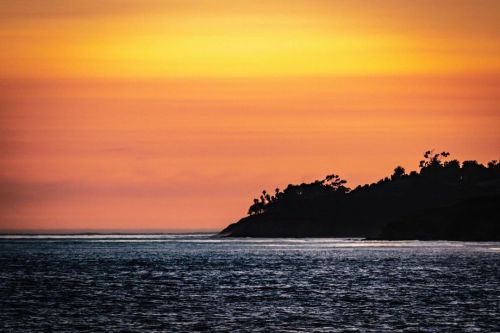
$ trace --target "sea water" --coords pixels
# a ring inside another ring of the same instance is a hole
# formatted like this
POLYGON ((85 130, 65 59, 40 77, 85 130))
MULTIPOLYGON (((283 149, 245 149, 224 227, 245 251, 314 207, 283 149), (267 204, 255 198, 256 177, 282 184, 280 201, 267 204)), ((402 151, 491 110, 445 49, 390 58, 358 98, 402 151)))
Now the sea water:
POLYGON ((68 332, 91 331, 116 332, 196 332, 402 332, 500 332, 500 243, 428 242, 413 241, 395 242, 366 241, 355 239, 236 239, 218 238, 205 234, 184 235, 138 235, 0 236, 0 332, 68 332))

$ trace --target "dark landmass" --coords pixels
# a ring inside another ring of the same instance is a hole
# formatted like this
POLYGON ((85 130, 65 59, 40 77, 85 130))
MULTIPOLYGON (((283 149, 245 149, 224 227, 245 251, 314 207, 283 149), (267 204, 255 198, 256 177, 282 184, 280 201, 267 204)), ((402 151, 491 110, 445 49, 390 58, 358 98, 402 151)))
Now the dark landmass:
POLYGON ((450 206, 430 209, 419 213, 398 223, 390 223, 383 229, 380 238, 384 239, 393 240, 418 239, 423 240, 444 240, 467 241, 482 241, 499 240, 500 230, 500 195, 494 196, 474 197, 450 206))
POLYGON ((472 161, 447 160, 449 153, 445 152, 436 154, 428 150, 420 164, 420 171, 407 174, 403 167, 396 167, 393 174, 375 183, 357 187, 352 190, 346 187, 346 181, 334 174, 328 176, 324 179, 298 185, 288 185, 284 191, 277 189, 272 195, 265 191, 249 208, 248 216, 229 226, 219 233, 223 236, 236 237, 362 237, 372 239, 401 240, 405 239, 437 240, 488 241, 500 241, 500 165, 498 161, 492 161, 485 165, 472 161))

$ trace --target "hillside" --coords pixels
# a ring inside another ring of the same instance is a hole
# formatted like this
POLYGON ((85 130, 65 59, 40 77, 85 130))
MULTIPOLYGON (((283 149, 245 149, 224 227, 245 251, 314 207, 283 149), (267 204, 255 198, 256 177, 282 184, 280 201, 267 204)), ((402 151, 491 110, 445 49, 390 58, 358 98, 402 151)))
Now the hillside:
POLYGON ((375 183, 357 187, 352 190, 346 186, 347 182, 334 174, 328 176, 324 179, 298 185, 288 185, 284 191, 276 189, 272 195, 265 191, 250 205, 248 216, 222 230, 220 235, 232 237, 359 237, 393 239, 430 239, 495 240, 499 239, 498 197, 500 193, 500 164, 496 161, 489 162, 486 166, 474 161, 447 160, 449 153, 445 152, 436 154, 428 150, 420 164, 420 170, 407 174, 402 167, 396 167, 393 174, 375 183))

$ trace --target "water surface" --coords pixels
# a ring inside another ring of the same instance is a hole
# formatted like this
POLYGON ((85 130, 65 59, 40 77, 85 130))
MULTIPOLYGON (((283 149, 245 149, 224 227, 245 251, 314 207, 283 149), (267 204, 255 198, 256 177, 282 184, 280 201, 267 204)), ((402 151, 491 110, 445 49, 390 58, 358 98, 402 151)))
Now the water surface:
POLYGON ((200 234, 185 235, 146 235, 0 236, 0 332, 67 331, 125 331, 142 332, 201 331, 356 332, 476 332, 500 332, 500 243, 424 242, 413 241, 385 242, 339 239, 222 239, 200 234))

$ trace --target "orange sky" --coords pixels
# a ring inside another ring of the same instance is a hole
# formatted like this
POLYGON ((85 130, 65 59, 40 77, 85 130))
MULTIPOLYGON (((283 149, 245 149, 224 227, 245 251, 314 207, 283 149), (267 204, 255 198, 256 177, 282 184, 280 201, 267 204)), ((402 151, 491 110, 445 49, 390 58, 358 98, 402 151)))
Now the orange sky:
POLYGON ((84 0, 65 1, 20 0, 0 2, 0 230, 182 230, 219 229, 243 216, 255 196, 263 189, 282 187, 291 182, 312 181, 334 172, 347 179, 352 187, 388 175, 397 163, 413 171, 423 151, 432 148, 450 150, 454 158, 486 161, 500 158, 500 1, 426 1, 385 0, 365 1, 236 1, 84 0))

